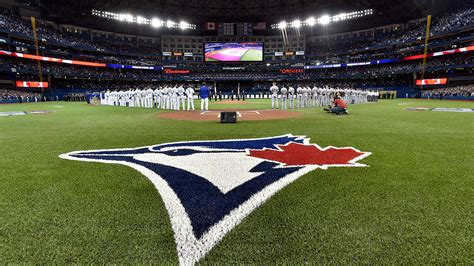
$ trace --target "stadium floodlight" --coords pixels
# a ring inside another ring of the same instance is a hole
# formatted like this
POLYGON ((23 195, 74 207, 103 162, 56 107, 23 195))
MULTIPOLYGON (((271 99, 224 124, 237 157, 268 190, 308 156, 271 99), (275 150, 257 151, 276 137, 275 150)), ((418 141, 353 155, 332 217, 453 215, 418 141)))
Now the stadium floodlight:
POLYGON ((309 18, 305 21, 307 25, 312 26, 314 26, 316 23, 316 21, 314 17, 311 17, 309 18))
POLYGON ((316 19, 313 16, 304 21, 296 20, 290 23, 281 22, 277 24, 272 24, 271 27, 273 29, 284 29, 290 27, 298 28, 302 26, 313 26, 317 24, 326 25, 332 22, 336 22, 343 21, 351 19, 359 18, 373 14, 373 9, 368 9, 366 10, 356 11, 348 13, 342 13, 332 16, 328 15, 324 15, 316 19))
POLYGON ((319 18, 319 23, 323 25, 326 25, 330 23, 331 19, 332 18, 328 15, 324 15, 319 18))
POLYGON ((163 26, 163 22, 160 19, 154 18, 151 21, 151 26, 155 28, 159 28, 159 27, 163 26))
POLYGON ((143 17, 139 16, 137 16, 136 20, 138 24, 149 24, 149 20, 143 17))
POLYGON ((132 15, 128 14, 119 14, 118 18, 119 18, 120 21, 132 22, 134 21, 134 17, 132 15))
POLYGON ((173 21, 169 20, 166 22, 166 27, 171 28, 173 28, 175 24, 173 21))
POLYGON ((301 21, 300 20, 296 20, 292 22, 292 27, 296 28, 300 28, 301 26, 301 21))
POLYGON ((181 21, 179 24, 179 28, 182 30, 184 30, 190 28, 190 26, 187 22, 181 21))
POLYGON ((176 23, 171 20, 165 21, 155 18, 150 19, 142 16, 134 16, 130 14, 126 13, 116 13, 105 11, 95 10, 91 10, 91 15, 101 17, 106 19, 122 21, 132 23, 150 25, 154 28, 159 28, 165 26, 168 28, 178 28, 183 30, 186 29, 196 29, 196 25, 188 23, 183 21, 179 23, 176 23))
POLYGON ((280 29, 285 29, 287 27, 287 23, 284 21, 283 21, 279 23, 278 26, 280 29))

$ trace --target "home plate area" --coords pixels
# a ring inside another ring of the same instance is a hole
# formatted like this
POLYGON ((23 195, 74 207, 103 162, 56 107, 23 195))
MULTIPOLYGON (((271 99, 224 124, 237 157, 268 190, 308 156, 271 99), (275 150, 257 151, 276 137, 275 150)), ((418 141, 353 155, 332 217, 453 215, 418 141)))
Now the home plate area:
POLYGON ((237 110, 218 110, 204 111, 182 112, 172 112, 160 113, 157 117, 168 119, 180 120, 199 121, 219 121, 220 119, 221 112, 237 112, 237 121, 253 121, 285 119, 294 118, 298 117, 302 115, 301 113, 292 111, 272 110, 271 109, 265 110, 237 110))

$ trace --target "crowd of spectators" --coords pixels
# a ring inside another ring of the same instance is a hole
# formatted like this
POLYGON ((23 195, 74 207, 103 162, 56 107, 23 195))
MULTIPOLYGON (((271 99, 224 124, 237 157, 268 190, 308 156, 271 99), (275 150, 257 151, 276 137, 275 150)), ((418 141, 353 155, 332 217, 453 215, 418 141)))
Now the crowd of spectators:
MULTIPOLYGON (((86 48, 92 49, 96 49, 103 48, 91 42, 86 40, 73 37, 66 34, 61 33, 53 28, 37 24, 37 30, 38 38, 63 44, 74 46, 82 46, 86 48)), ((14 33, 23 34, 32 37, 33 33, 31 25, 27 23, 23 20, 17 15, 10 10, 4 9, 0 9, 0 29, 14 33)))
MULTIPOLYGON (((426 31, 426 22, 423 20, 408 23, 402 28, 398 28, 392 32, 384 33, 376 35, 373 39, 352 40, 348 40, 344 42, 326 43, 313 47, 309 53, 317 54, 322 56, 326 56, 334 54, 353 52, 353 51, 370 49, 368 47, 389 46, 397 44, 401 44, 409 42, 423 39, 426 31)), ((431 26, 430 36, 432 36, 451 31, 474 24, 474 7, 467 5, 459 9, 452 11, 448 11, 440 16, 434 17, 431 26)))
POLYGON ((16 103, 29 102, 33 102, 42 101, 43 99, 43 95, 39 93, 28 92, 24 91, 18 90, 0 89, 0 103, 16 103))
POLYGON ((474 97, 474 87, 473 83, 468 85, 462 85, 446 87, 436 88, 425 90, 423 91, 422 96, 426 98, 438 98, 442 99, 444 97, 458 96, 467 97, 474 97))
MULTIPOLYGON (((420 73, 422 69, 422 63, 419 61, 404 62, 387 64, 349 67, 343 68, 326 68, 307 70, 303 73, 289 74, 280 73, 277 69, 272 70, 266 69, 254 69, 250 68, 243 71, 223 71, 219 68, 210 69, 207 67, 194 69, 188 74, 167 74, 160 71, 152 70, 138 70, 118 69, 86 67, 46 62, 41 63, 43 75, 55 78, 61 78, 76 79, 76 78, 97 80, 104 79, 129 80, 152 81, 164 80, 165 81, 174 81, 182 79, 201 80, 247 80, 258 81, 276 79, 291 80, 295 80, 343 78, 371 78, 397 76, 409 74, 420 73)), ((448 56, 431 58, 426 62, 425 69, 428 72, 452 69, 458 66, 470 66, 474 65, 474 58, 468 54, 461 54, 448 56)), ((34 75, 38 73, 38 65, 35 61, 10 58, 0 57, 1 66, 0 71, 8 73, 14 73, 24 75, 34 75)))

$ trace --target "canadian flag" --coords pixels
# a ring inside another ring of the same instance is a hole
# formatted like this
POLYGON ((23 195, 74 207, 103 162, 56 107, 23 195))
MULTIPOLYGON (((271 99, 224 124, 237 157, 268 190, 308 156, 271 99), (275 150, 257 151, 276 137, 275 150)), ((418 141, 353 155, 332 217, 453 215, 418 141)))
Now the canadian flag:
POLYGON ((216 23, 214 22, 206 22, 205 29, 208 30, 216 30, 216 23))

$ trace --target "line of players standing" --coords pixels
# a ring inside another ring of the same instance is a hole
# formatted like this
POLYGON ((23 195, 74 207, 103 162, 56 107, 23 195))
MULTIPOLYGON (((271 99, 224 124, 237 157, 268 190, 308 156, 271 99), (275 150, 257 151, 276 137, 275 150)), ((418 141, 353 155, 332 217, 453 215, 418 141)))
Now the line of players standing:
POLYGON ((377 101, 379 95, 379 91, 373 91, 349 89, 333 88, 328 87, 306 86, 297 86, 296 91, 293 86, 288 86, 288 89, 284 84, 280 89, 274 82, 270 89, 272 104, 272 109, 278 109, 281 101, 281 109, 307 108, 312 107, 316 107, 329 106, 334 98, 339 95, 342 98, 348 103, 356 104, 377 101))
POLYGON ((173 110, 195 110, 194 104, 195 90, 191 85, 186 86, 186 88, 182 85, 177 85, 175 86, 167 86, 154 89, 150 87, 140 90, 141 89, 122 91, 107 91, 100 94, 101 105, 123 106, 130 107, 155 108, 173 110))

